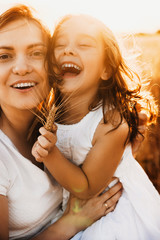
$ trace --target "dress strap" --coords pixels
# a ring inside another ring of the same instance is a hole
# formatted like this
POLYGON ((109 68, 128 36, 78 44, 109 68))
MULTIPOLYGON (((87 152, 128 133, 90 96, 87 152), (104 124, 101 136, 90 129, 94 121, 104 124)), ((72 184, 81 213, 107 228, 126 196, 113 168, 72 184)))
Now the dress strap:
MULTIPOLYGON (((99 108, 93 111, 90 111, 87 116, 84 120, 85 122, 85 126, 88 126, 88 133, 90 137, 90 141, 92 142, 93 137, 97 127, 100 122, 103 118, 103 112, 102 107, 99 108)), ((87 129, 86 130, 87 132, 87 129)))

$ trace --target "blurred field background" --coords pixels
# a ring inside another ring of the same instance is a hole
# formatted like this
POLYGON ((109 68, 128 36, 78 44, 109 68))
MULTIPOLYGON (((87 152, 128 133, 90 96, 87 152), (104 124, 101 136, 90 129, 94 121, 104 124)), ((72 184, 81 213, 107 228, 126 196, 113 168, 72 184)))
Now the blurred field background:
MULTIPOLYGON (((148 34, 140 33, 135 35, 134 38, 137 46, 140 49, 141 53, 138 57, 143 63, 144 61, 144 66, 143 73, 151 76, 150 79, 151 80, 149 88, 150 88, 155 98, 158 103, 158 106, 160 106, 160 30, 153 34, 148 34)), ((147 132, 145 136, 145 139, 142 144, 136 157, 138 161, 144 169, 153 183, 157 190, 160 192, 160 117, 157 118, 157 124, 149 127, 147 132)))

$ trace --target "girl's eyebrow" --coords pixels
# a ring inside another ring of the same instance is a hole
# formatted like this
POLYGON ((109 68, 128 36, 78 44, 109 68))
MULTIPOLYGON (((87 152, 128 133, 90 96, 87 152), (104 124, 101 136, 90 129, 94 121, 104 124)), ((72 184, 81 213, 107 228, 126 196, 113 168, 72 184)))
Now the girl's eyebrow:
MULTIPOLYGON (((82 38, 87 38, 94 41, 96 44, 97 42, 97 40, 93 37, 87 34, 79 34, 79 36, 77 37, 84 39, 82 38)), ((63 40, 65 35, 66 34, 58 34, 56 38, 56 41, 62 38, 63 40)))

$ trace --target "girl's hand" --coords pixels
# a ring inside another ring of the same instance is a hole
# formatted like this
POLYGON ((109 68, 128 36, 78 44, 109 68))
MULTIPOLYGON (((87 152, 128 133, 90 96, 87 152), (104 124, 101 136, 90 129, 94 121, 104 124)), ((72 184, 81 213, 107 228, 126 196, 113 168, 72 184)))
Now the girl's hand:
POLYGON ((39 130, 39 131, 41 134, 38 138, 36 142, 34 144, 32 148, 32 154, 38 162, 43 162, 48 155, 54 147, 57 140, 56 132, 57 128, 56 125, 53 125, 53 129, 52 132, 49 131, 44 128, 46 127, 41 127, 39 130))

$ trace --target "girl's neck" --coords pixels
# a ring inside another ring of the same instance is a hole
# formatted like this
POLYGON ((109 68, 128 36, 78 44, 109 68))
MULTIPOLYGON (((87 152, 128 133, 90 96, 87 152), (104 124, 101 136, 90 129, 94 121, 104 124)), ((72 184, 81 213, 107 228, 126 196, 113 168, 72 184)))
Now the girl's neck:
POLYGON ((81 99, 77 97, 71 97, 73 98, 69 98, 65 101, 65 106, 62 113, 59 115, 61 115, 60 120, 59 122, 65 124, 74 124, 80 121, 89 111, 90 100, 89 99, 81 98, 81 99))

